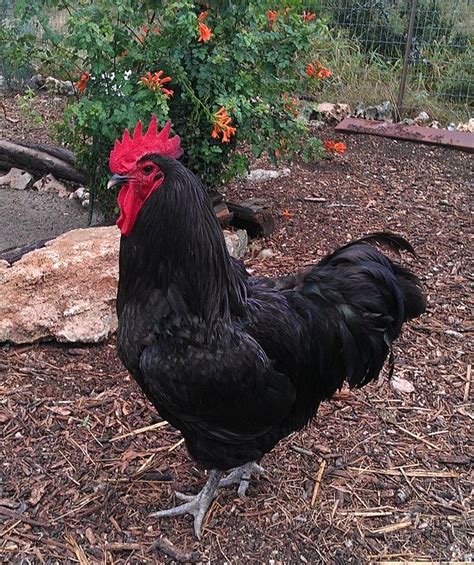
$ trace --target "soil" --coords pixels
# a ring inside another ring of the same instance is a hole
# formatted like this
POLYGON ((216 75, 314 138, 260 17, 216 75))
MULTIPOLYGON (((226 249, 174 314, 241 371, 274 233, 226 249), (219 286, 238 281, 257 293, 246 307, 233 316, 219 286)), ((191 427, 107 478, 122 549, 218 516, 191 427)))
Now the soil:
POLYGON ((50 239, 72 229, 88 227, 88 210, 81 206, 78 200, 73 200, 31 190, 22 191, 0 188, 0 210, 2 210, 2 218, 0 226, 0 251, 14 247, 18 247, 35 242, 40 239, 50 239))
MULTIPOLYGON (((0 208, 1 212, 0 231, 0 251, 29 244, 41 239, 53 238, 71 229, 88 227, 89 223, 89 212, 78 201, 60 197, 53 194, 41 193, 33 189, 21 191, 8 189, 0 186, 0 208)), ((51 137, 54 124, 63 108, 66 100, 62 97, 54 97, 44 94, 30 100, 27 110, 20 111, 19 105, 20 95, 3 100, 8 119, 17 120, 15 124, 6 120, 4 115, 0 113, 0 139, 30 143, 52 143, 51 137)), ((102 220, 94 213, 92 225, 98 225, 102 220)), ((72 191, 78 187, 68 182, 66 187, 72 191)))
POLYGON ((470 430, 472 424, 471 343, 469 276, 472 271, 470 207, 471 157, 454 150, 366 136, 336 135, 329 126, 320 136, 345 141, 348 152, 310 167, 294 162, 290 176, 261 184, 235 182, 227 190, 229 198, 236 201, 256 196, 271 201, 279 226, 270 239, 253 242, 245 262, 255 274, 288 273, 312 263, 350 238, 385 228, 408 237, 419 256, 402 258, 420 275, 429 300, 428 313, 408 326, 397 343, 395 377, 411 382, 415 392, 402 393, 384 372, 379 381, 356 391, 344 390, 322 406, 311 426, 281 442, 263 461, 269 475, 252 483, 246 500, 240 500, 232 488, 223 488, 210 511, 200 544, 193 538, 191 517, 156 520, 149 513, 174 504, 176 490, 195 493, 207 478, 190 460, 178 431, 167 425, 153 426, 160 421, 116 356, 114 339, 98 346, 78 347, 50 344, 3 348, 0 353, 1 387, 0 421, 3 488, 0 504, 0 552, 4 561, 44 563, 171 563, 178 558, 210 563, 356 563, 437 560, 469 561, 473 559, 471 498, 473 445, 470 430))

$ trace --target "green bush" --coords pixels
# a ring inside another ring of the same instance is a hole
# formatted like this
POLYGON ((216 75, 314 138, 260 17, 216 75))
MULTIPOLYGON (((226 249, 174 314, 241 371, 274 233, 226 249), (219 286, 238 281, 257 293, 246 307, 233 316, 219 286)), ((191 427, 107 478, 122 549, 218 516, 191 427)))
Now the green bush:
POLYGON ((280 158, 290 159, 299 149, 306 138, 306 126, 296 115, 293 96, 321 79, 307 76, 308 48, 324 27, 319 19, 304 18, 298 1, 289 2, 289 7, 275 12, 266 10, 265 2, 217 0, 206 2, 207 10, 203 12, 203 2, 177 1, 168 2, 121 0, 96 0, 92 2, 83 0, 72 8, 60 1, 46 3, 60 9, 68 6, 70 15, 63 38, 52 32, 44 20, 43 51, 54 65, 60 65, 63 78, 74 77, 79 90, 77 98, 69 103, 59 130, 60 139, 78 154, 79 162, 90 174, 91 186, 107 209, 111 209, 112 201, 104 189, 108 172, 108 155, 115 139, 140 119, 146 124, 154 113, 162 126, 168 118, 172 121, 174 131, 181 136, 185 162, 208 185, 213 186, 247 169, 249 151, 257 156, 266 151, 275 162, 280 158), (245 150, 236 152, 237 145, 245 150))
POLYGON ((321 140, 317 138, 310 138, 301 151, 301 157, 304 163, 309 164, 316 162, 323 158, 324 154, 324 148, 323 144, 321 140))

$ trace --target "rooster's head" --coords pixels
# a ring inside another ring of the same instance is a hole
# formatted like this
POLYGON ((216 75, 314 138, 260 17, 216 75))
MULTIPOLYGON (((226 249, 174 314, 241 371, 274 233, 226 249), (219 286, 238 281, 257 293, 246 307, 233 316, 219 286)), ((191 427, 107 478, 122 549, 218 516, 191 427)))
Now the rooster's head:
POLYGON ((180 157, 182 153, 179 136, 169 136, 171 123, 167 122, 162 130, 158 132, 156 116, 152 116, 147 132, 143 135, 141 120, 136 127, 131 137, 127 128, 124 133, 121 141, 117 140, 109 158, 109 166, 113 175, 108 184, 108 188, 117 185, 122 185, 118 197, 118 202, 120 213, 117 224, 122 234, 126 236, 130 235, 137 216, 144 203, 150 196, 164 181, 164 174, 159 165, 151 158, 154 154, 176 159, 180 157))

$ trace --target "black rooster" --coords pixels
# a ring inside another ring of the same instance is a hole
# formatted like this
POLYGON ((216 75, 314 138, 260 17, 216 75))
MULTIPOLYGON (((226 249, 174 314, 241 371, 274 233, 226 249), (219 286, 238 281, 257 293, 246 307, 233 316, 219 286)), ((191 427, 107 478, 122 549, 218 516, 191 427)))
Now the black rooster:
POLYGON ((120 251, 120 276, 117 302, 119 356, 162 417, 181 430, 192 458, 211 473, 205 486, 197 496, 177 495, 186 502, 180 506, 153 514, 159 517, 193 513, 195 534, 200 537, 202 521, 218 486, 240 483, 239 494, 244 495, 252 472, 263 472, 257 462, 283 438, 310 423, 321 401, 330 398, 346 382, 358 388, 377 378, 404 321, 422 315, 426 304, 417 277, 393 262, 368 243, 377 242, 412 252, 410 244, 400 237, 383 233, 373 234, 342 247, 305 272, 295 277, 268 279, 249 277, 242 264, 229 256, 222 233, 203 184, 176 159, 180 154, 178 136, 169 138, 169 124, 158 134, 154 118, 147 133, 142 135, 140 123, 131 138, 127 131, 111 154, 110 167, 114 174, 108 186, 122 185, 118 200, 121 212, 118 224, 122 232, 120 251), (221 478, 227 469, 234 469, 227 478, 221 478))

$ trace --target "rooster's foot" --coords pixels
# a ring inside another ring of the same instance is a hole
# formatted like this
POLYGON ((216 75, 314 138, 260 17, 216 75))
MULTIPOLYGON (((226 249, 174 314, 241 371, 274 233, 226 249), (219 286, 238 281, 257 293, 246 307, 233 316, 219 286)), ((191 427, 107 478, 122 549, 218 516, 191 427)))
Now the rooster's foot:
POLYGON ((176 493, 176 498, 187 501, 183 504, 175 507, 150 514, 151 517, 161 518, 166 517, 172 517, 188 513, 194 515, 194 531, 196 536, 200 541, 202 524, 207 511, 215 496, 221 478, 223 473, 221 471, 213 470, 210 471, 208 480, 201 491, 196 496, 185 495, 181 493, 176 493))
POLYGON ((252 475, 266 475, 266 470, 255 462, 250 462, 248 463, 236 468, 226 477, 219 482, 219 487, 224 486, 228 486, 234 484, 238 484, 239 486, 237 491, 240 498, 245 498, 247 490, 249 486, 252 475))

